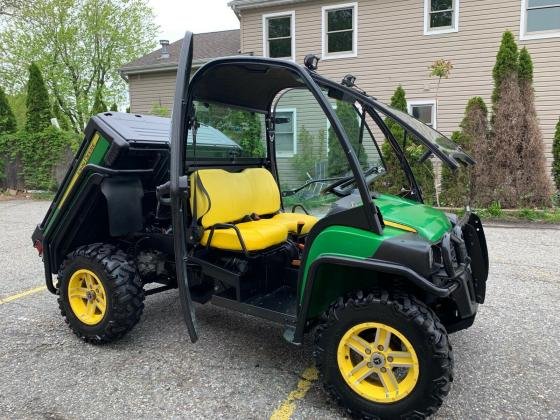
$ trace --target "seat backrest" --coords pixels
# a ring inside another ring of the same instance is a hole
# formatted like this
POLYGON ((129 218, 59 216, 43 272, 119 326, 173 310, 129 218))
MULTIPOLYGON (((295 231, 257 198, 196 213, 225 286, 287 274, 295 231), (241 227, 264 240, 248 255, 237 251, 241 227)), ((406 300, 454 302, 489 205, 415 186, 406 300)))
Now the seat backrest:
POLYGON ((242 173, 244 174, 250 185, 252 193, 252 200, 249 204, 251 208, 251 213, 254 213, 258 215, 266 215, 275 213, 279 211, 281 206, 280 199, 280 192, 277 184, 271 173, 266 168, 247 168, 242 173))
POLYGON ((276 213, 280 208, 280 195, 278 187, 271 173, 263 168, 248 168, 237 174, 220 169, 205 169, 194 172, 191 176, 191 208, 194 214, 194 200, 196 200, 196 212, 195 217, 200 218, 201 224, 205 229, 218 223, 229 223, 240 220, 253 213, 260 215, 276 213))

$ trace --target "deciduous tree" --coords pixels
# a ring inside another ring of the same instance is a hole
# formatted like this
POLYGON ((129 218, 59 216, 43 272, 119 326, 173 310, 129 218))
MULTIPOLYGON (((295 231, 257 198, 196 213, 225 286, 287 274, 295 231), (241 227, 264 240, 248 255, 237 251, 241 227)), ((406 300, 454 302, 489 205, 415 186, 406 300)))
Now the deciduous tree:
POLYGON ((23 70, 34 60, 42 68, 48 88, 76 131, 83 130, 92 110, 96 95, 99 91, 102 97, 110 97, 119 100, 124 97, 126 86, 117 71, 122 65, 148 52, 154 45, 156 27, 153 22, 154 15, 147 0, 36 0, 31 3, 25 2, 17 15, 7 20, 0 34, 0 79, 7 80, 9 91, 18 91, 25 83, 23 70))

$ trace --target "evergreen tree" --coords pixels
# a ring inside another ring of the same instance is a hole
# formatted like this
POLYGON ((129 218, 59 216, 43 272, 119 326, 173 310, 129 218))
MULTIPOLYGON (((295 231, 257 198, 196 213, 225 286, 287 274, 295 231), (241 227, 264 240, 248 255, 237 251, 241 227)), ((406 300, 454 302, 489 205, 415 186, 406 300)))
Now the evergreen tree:
POLYGON ((552 174, 557 190, 560 190, 560 118, 557 124, 553 141, 553 147, 552 151, 553 157, 552 170, 552 174))
MULTIPOLYGON (((361 165, 364 166, 367 161, 367 156, 363 144, 360 144, 360 122, 358 114, 351 104, 343 101, 337 101, 337 107, 335 111, 340 122, 347 135, 351 145, 358 158, 361 165)), ((331 126, 329 133, 328 172, 329 176, 340 176, 346 174, 350 169, 349 163, 338 138, 331 126)))
POLYGON ((493 69, 494 87, 492 98, 493 105, 496 105, 500 96, 500 89, 502 81, 512 73, 517 73, 518 69, 518 48, 513 35, 511 31, 505 31, 502 37, 501 44, 496 57, 496 62, 493 69))
POLYGON ((29 79, 27 87, 27 93, 26 104, 27 108, 26 131, 33 133, 42 131, 51 126, 50 120, 52 116, 48 94, 40 69, 35 63, 32 63, 29 68, 29 79))
POLYGON ((104 103, 101 89, 97 89, 95 93, 94 102, 92 107, 91 114, 94 115, 101 113, 107 112, 108 109, 106 104, 104 103))
MULTIPOLYGON (((386 117, 385 123, 403 150, 416 180, 422 191, 423 196, 425 203, 431 203, 435 202, 435 190, 433 166, 431 161, 427 160, 422 163, 418 161, 425 151, 425 147, 417 143, 410 133, 406 133, 403 127, 398 123, 389 117, 386 117)), ((378 190, 392 194, 399 194, 403 188, 407 189, 411 187, 403 169, 389 141, 386 139, 382 146, 382 152, 387 170, 387 174, 374 183, 374 188, 378 190)), ((390 106, 407 113, 407 104, 405 90, 399 85, 391 98, 390 106)))
POLYGON ((116 103, 113 103, 110 108, 110 111, 114 112, 118 112, 118 107, 116 103))
POLYGON ((520 153, 522 149, 523 129, 525 118, 518 77, 519 64, 517 46, 511 33, 507 31, 503 36, 493 73, 495 82, 493 97, 492 136, 489 146, 488 153, 491 163, 486 169, 490 171, 487 196, 491 197, 503 207, 516 207, 518 203, 518 188, 520 181, 520 153))
POLYGON ((460 125, 462 131, 453 132, 452 139, 468 153, 473 156, 477 163, 474 167, 461 167, 454 172, 445 165, 442 169, 442 189, 441 200, 445 205, 456 206, 461 206, 465 204, 472 204, 485 190, 484 186, 488 173, 485 167, 486 152, 488 145, 488 113, 486 105, 481 97, 474 97, 469 100, 465 110, 464 117, 460 125))
POLYGON ((8 100, 3 89, 0 86, 0 134, 7 133, 15 132, 17 129, 17 123, 16 118, 8 102, 8 100))
POLYGON ((547 171, 543 140, 534 102, 535 98, 533 86, 533 64, 528 50, 524 47, 519 53, 519 66, 518 75, 521 101, 524 111, 522 125, 522 135, 519 153, 519 169, 517 191, 521 206, 546 206, 550 205, 551 187, 547 171))

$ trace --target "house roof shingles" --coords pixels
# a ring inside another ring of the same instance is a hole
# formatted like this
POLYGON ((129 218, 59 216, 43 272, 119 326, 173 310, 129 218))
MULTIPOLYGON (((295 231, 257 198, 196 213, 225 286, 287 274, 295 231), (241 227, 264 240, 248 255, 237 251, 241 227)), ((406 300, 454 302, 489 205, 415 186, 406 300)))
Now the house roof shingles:
MULTIPOLYGON (((193 35, 193 63, 201 63, 217 57, 236 55, 240 54, 240 29, 196 34, 193 35)), ((133 74, 137 72, 167 68, 172 69, 177 66, 181 47, 182 39, 172 42, 168 47, 169 58, 162 58, 160 48, 123 66, 120 70, 122 74, 133 74)))

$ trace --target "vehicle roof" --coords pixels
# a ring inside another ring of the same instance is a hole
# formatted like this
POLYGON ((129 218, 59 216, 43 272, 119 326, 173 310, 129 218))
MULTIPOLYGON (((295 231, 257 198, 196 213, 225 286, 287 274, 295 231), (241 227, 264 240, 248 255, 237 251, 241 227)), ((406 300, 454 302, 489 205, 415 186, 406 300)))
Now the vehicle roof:
MULTIPOLYGON (((170 140, 170 135, 171 119, 163 117, 115 112, 105 112, 107 113, 97 114, 95 118, 100 120, 107 125, 123 139, 130 143, 164 143, 169 144, 170 140)), ((239 145, 220 131, 205 124, 201 124, 197 131, 197 145, 202 146, 219 146, 239 148, 239 145)), ((192 142, 192 133, 189 131, 188 143, 192 142)))
POLYGON ((193 98, 198 101, 212 103, 219 103, 267 114, 275 97, 280 91, 290 88, 304 87, 305 84, 300 73, 305 70, 297 64, 286 60, 258 57, 238 56, 236 57, 226 57, 214 60, 201 67, 195 74, 190 82, 193 90, 193 98))

